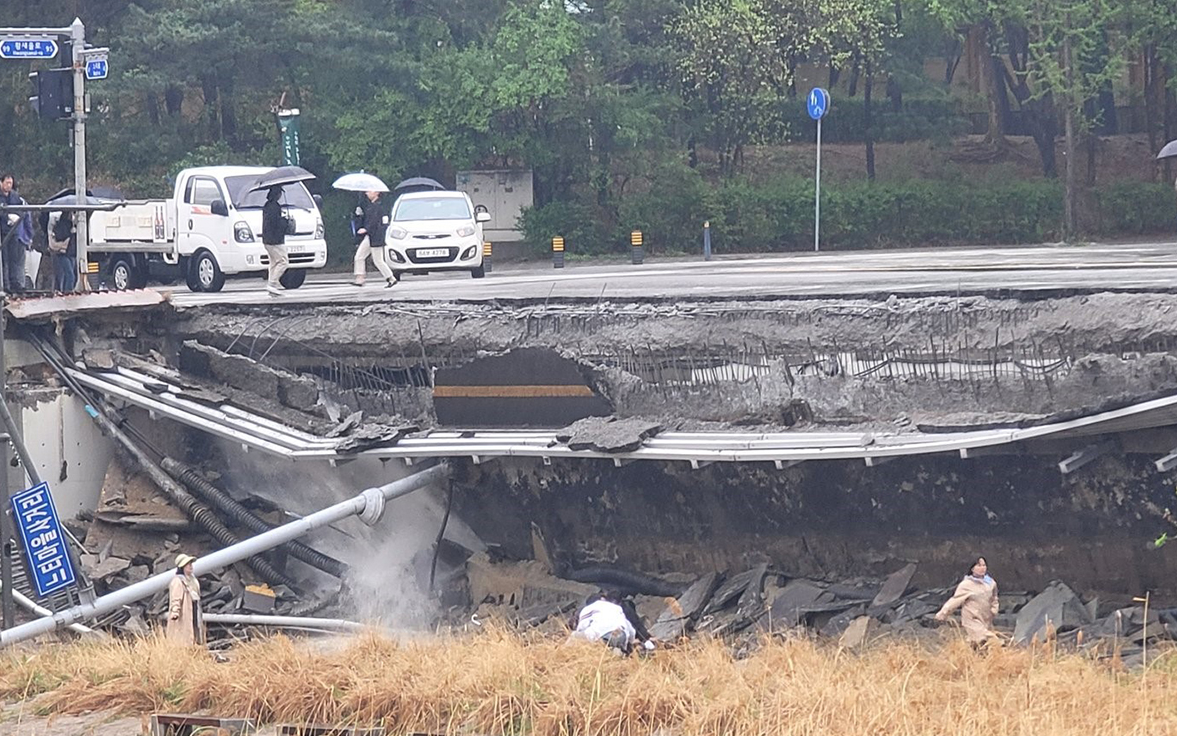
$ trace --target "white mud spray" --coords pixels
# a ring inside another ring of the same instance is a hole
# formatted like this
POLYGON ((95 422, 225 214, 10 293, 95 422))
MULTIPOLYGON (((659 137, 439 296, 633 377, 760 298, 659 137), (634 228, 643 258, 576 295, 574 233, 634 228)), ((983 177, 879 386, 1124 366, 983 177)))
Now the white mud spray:
MULTIPOLYGON (((303 537, 301 541, 348 564, 352 568, 347 583, 348 600, 341 602, 360 620, 378 623, 393 629, 421 629, 427 627, 439 609, 428 591, 429 570, 436 538, 444 516, 446 488, 430 486, 388 503, 381 521, 371 528, 354 516, 303 537)), ((296 463, 255 452, 245 453, 226 443, 220 448, 228 461, 218 484, 239 500, 255 494, 301 517, 357 495, 367 488, 387 484, 418 471, 397 461, 382 462, 364 457, 335 468, 322 461, 296 463)), ((309 595, 330 595, 339 585, 333 578, 291 559, 288 570, 308 582, 309 595)), ((483 545, 465 523, 451 513, 445 538, 470 549, 483 549, 483 545)))

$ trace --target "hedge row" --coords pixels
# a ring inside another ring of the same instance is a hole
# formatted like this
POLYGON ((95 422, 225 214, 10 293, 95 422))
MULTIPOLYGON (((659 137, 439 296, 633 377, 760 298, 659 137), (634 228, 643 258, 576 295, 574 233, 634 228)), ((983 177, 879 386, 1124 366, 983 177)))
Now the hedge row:
MULTIPOLYGON (((552 235, 564 235, 569 253, 625 253, 630 228, 641 228, 651 249, 667 252, 692 251, 700 248, 702 222, 710 220, 714 248, 719 252, 761 252, 812 248, 814 196, 812 181, 789 179, 758 185, 734 180, 716 188, 687 173, 668 181, 665 171, 655 173, 650 191, 628 197, 613 216, 580 202, 559 202, 527 211, 520 221, 527 239, 538 252, 546 252, 552 235)), ((822 187, 822 243, 826 248, 908 247, 949 244, 997 244, 1043 242, 1059 238, 1063 206, 1063 187, 1055 181, 1014 181, 998 184, 930 181, 835 184, 822 187)), ((1125 182, 1098 189, 1086 198, 1081 218, 1090 237, 1117 237, 1168 232, 1177 227, 1177 202, 1172 189, 1165 185, 1125 182)))

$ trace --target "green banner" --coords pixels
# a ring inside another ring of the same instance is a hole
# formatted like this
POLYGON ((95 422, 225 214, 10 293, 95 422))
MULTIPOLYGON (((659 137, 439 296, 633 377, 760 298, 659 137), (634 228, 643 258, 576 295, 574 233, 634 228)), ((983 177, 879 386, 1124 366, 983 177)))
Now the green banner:
POLYGON ((282 145, 282 158, 281 165, 300 165, 299 138, 299 110, 281 110, 277 113, 282 145))

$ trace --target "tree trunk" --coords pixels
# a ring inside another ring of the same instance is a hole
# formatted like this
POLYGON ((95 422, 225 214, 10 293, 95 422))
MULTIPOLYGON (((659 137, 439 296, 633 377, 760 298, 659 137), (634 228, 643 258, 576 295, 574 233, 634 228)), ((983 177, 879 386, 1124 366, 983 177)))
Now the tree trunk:
POLYGON ((863 85, 864 97, 864 132, 866 151, 866 160, 867 178, 872 182, 875 178, 875 155, 872 122, 873 64, 869 58, 865 60, 863 85))
POLYGON ((219 120, 218 95, 216 80, 214 74, 210 72, 201 76, 201 85, 205 108, 204 112, 209 139, 213 141, 220 140, 221 128, 219 120))
POLYGON ((1070 35, 1065 35, 1063 42, 1063 61, 1066 90, 1063 101, 1064 107, 1065 196, 1064 207, 1064 242, 1072 242, 1078 233, 1077 212, 1077 203, 1078 191, 1075 155, 1076 151, 1075 140, 1075 119, 1077 102, 1075 98, 1074 73, 1070 35))
POLYGON ((238 132, 235 110, 235 80, 231 75, 225 76, 219 76, 220 104, 221 129, 224 139, 232 145, 237 144, 238 132))
POLYGON ((893 75, 889 75, 886 84, 886 93, 891 102, 891 110, 895 113, 901 113, 903 108, 903 98, 901 86, 893 75))
POLYGON ((145 106, 150 120, 153 126, 158 126, 160 122, 160 108, 158 95, 154 92, 147 92, 145 99, 145 106))
POLYGON ((168 115, 173 117, 181 114, 182 110, 184 95, 184 89, 178 85, 168 85, 165 89, 164 95, 165 107, 168 115))
POLYGON ((1002 103, 1004 93, 1004 75, 999 76, 998 64, 1002 64, 1001 59, 991 52, 989 39, 990 31, 989 23, 982 23, 969 30, 971 34, 976 33, 972 45, 980 56, 976 60, 980 74, 982 91, 986 99, 988 121, 986 135, 986 141, 992 144, 1005 144, 1005 130, 1002 103))

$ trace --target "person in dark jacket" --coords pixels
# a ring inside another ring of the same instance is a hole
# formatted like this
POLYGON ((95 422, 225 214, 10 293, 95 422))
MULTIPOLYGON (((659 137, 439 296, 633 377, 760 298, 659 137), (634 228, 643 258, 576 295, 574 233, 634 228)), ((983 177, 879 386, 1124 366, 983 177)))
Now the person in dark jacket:
POLYGON ((54 291, 61 293, 71 293, 76 287, 78 272, 76 260, 77 235, 74 226, 74 217, 66 212, 53 212, 47 220, 48 249, 52 258, 53 280, 54 291))
MULTIPOLYGON (((25 287, 25 252, 26 246, 17 236, 17 228, 21 220, 21 213, 6 211, 0 218, 0 251, 3 261, 3 272, 2 277, 4 291, 10 294, 23 292, 25 287)), ((0 176, 0 204, 11 205, 20 205, 22 200, 15 190, 13 176, 7 172, 0 176)))
POLYGON ((370 254, 372 261, 386 281, 386 288, 391 288, 397 280, 385 258, 385 238, 389 222, 389 216, 380 197, 380 192, 369 191, 356 208, 353 217, 353 229, 355 233, 357 248, 353 263, 354 285, 363 286, 366 273, 366 260, 370 254))
POLYGON ((286 271, 289 263, 285 246, 285 239, 287 224, 279 199, 282 193, 281 185, 268 188, 266 201, 262 209, 262 242, 269 259, 267 291, 271 296, 280 296, 283 288, 280 283, 280 279, 286 271))

